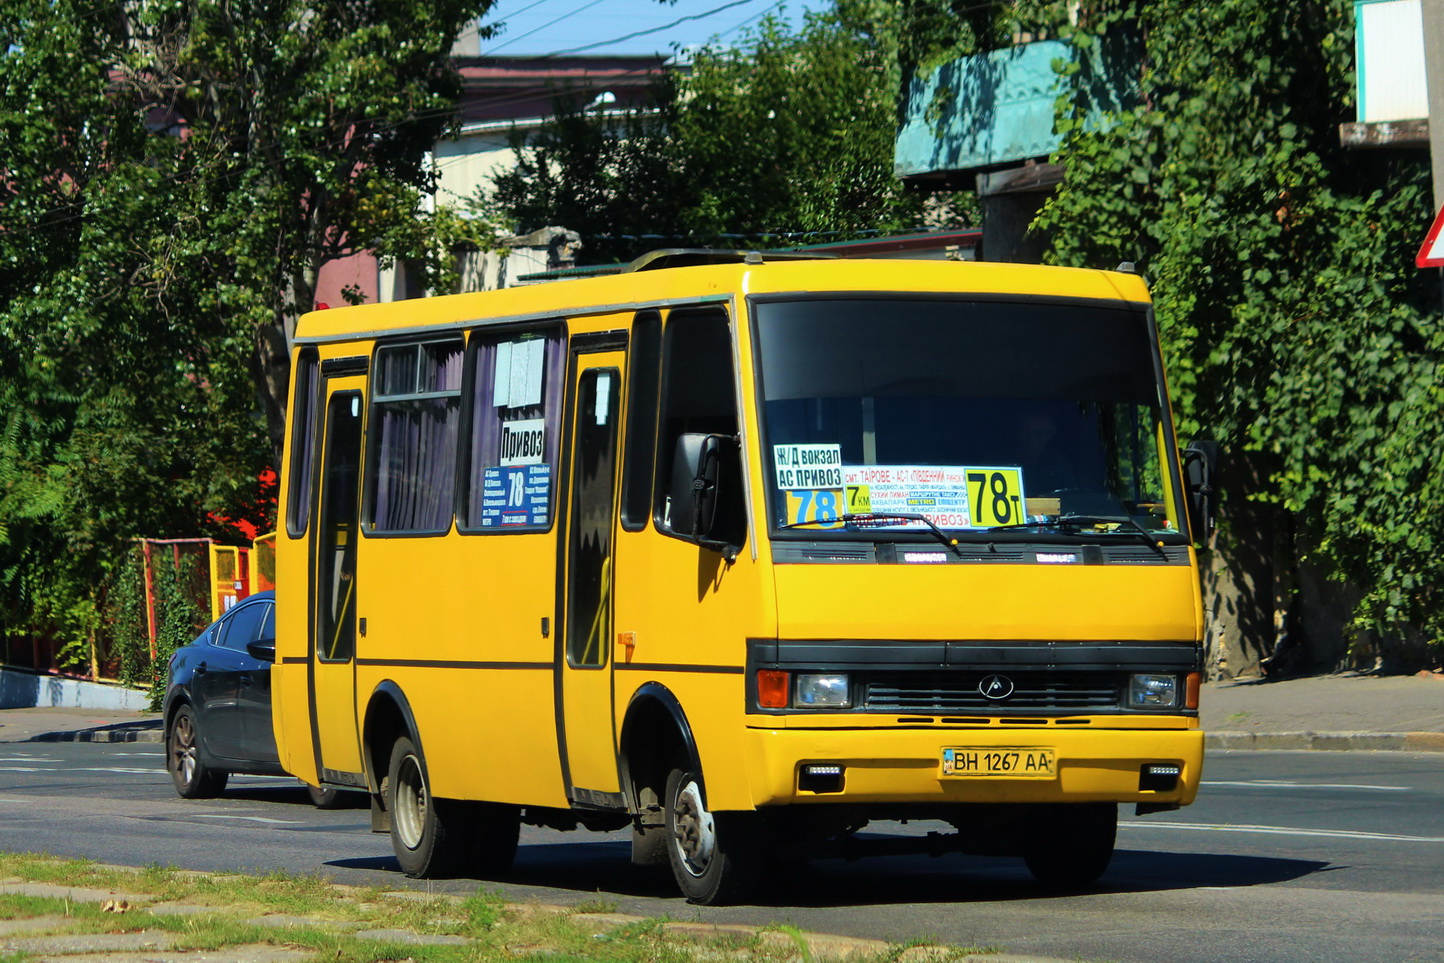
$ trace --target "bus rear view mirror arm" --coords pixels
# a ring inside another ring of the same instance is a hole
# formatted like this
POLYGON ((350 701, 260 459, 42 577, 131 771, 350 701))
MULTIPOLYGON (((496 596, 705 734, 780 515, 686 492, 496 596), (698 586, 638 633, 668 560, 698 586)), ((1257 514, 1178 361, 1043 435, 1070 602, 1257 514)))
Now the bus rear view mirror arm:
POLYGON ((735 451, 737 440, 734 436, 688 432, 678 436, 668 491, 670 528, 673 534, 723 554, 730 561, 736 557, 738 547, 714 537, 717 532, 719 493, 722 461, 729 451, 735 451))
POLYGON ((1217 441, 1193 440, 1183 452, 1183 468, 1189 503, 1189 518, 1190 536, 1195 543, 1206 544, 1214 528, 1218 495, 1216 482, 1218 469, 1219 447, 1217 441))

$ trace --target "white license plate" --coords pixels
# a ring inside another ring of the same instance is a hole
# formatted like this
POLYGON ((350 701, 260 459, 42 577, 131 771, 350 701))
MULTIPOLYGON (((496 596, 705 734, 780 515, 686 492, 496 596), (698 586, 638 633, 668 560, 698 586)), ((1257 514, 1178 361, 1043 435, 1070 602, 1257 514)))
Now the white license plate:
POLYGON ((943 749, 942 772, 945 777, 992 777, 1052 779, 1057 775, 1054 749, 1048 748, 1013 747, 959 747, 943 749))

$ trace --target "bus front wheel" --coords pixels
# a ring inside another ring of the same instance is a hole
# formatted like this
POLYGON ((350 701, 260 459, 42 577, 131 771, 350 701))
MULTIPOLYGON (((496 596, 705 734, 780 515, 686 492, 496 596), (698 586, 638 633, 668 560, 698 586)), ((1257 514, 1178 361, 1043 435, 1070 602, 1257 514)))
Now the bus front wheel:
POLYGON ((755 814, 713 813, 707 809, 701 774, 688 767, 680 766, 672 769, 666 783, 665 828, 667 856, 676 882, 689 903, 715 905, 730 902, 756 882, 759 857, 755 814))
POLYGON ((1076 889, 1092 884, 1105 872, 1111 860, 1116 840, 1117 806, 1112 803, 1086 803, 1050 806, 1046 815, 1036 821, 1032 829, 1032 841, 1025 855, 1025 862, 1034 878, 1044 886, 1062 889, 1076 889))

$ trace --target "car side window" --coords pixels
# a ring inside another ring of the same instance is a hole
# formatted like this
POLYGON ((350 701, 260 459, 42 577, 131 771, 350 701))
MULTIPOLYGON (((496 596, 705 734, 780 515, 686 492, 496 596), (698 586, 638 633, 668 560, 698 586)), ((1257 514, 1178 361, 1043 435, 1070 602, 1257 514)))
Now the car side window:
POLYGON ((272 606, 269 602, 258 602, 244 605, 234 610, 218 629, 214 644, 244 652, 248 643, 260 637, 260 631, 269 619, 272 606))

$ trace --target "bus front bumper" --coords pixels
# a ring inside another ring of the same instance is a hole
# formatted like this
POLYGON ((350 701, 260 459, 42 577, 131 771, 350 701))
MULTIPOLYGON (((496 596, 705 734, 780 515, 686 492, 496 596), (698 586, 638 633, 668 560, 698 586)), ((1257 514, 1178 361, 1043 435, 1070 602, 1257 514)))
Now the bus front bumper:
POLYGON ((1001 729, 986 731, 951 729, 747 729, 746 734, 751 800, 715 808, 747 808, 794 804, 901 804, 1101 802, 1136 803, 1164 808, 1192 803, 1198 790, 1203 758, 1203 733, 1197 729, 1152 730, 1122 729, 1061 730, 1053 727, 1035 730, 1001 729))

